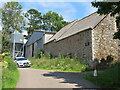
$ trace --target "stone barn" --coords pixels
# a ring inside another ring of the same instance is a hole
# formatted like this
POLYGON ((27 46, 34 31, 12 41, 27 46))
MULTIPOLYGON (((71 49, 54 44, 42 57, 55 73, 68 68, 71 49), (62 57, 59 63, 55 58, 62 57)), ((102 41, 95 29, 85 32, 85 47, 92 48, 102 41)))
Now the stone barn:
POLYGON ((95 59, 100 60, 109 58, 109 56, 115 59, 116 60, 118 60, 118 40, 113 39, 113 34, 117 31, 116 26, 115 18, 110 16, 109 14, 107 15, 103 15, 101 16, 95 12, 95 13, 92 14, 80 20, 76 20, 72 22, 64 27, 58 32, 46 43, 44 45, 45 52, 50 53, 54 56, 58 56, 60 54, 65 56, 66 55, 71 55, 72 57, 76 56, 80 59, 84 59, 88 64, 92 64, 90 63, 95 60, 95 59))
POLYGON ((37 56, 38 51, 40 50, 44 50, 44 46, 43 48, 44 42, 45 44, 48 40, 49 39, 56 33, 52 32, 49 32, 37 30, 35 31, 34 31, 26 43, 25 48, 25 57, 28 58, 32 57, 37 56))

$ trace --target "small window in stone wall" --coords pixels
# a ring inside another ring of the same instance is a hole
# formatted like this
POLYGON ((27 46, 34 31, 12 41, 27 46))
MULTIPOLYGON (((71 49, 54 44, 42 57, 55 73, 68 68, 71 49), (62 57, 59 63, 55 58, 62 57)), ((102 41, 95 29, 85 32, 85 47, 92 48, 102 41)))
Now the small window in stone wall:
POLYGON ((119 22, 116 22, 117 29, 120 25, 119 22))
POLYGON ((84 44, 86 45, 84 46, 89 46, 91 44, 88 42, 84 44))

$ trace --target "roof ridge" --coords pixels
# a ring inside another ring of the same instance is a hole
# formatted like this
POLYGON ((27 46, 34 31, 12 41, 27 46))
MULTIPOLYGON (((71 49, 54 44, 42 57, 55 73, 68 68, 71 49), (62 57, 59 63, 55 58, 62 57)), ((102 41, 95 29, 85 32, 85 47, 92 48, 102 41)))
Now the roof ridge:
POLYGON ((55 32, 51 32, 47 31, 35 30, 33 31, 36 32, 40 32, 51 33, 57 33, 55 32))
POLYGON ((97 11, 93 13, 77 21, 81 21, 91 16, 96 13, 97 13, 97 11))

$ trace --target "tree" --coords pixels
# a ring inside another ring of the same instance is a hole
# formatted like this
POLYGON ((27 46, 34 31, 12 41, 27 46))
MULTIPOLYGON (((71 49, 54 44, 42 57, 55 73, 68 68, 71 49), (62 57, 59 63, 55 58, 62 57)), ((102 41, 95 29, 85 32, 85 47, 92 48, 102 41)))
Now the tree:
POLYGON ((25 14, 25 16, 28 20, 28 27, 25 27, 25 28, 28 32, 28 36, 25 38, 29 38, 31 34, 34 30, 41 29, 42 25, 41 26, 42 22, 42 17, 40 12, 34 9, 32 9, 28 10, 25 14))
POLYGON ((103 1, 99 2, 95 2, 97 1, 92 2, 92 6, 96 7, 97 9, 98 7, 98 11, 97 11, 100 15, 105 14, 103 15, 108 14, 110 13, 111 16, 116 16, 116 19, 118 30, 114 35, 114 39, 119 39, 120 41, 120 1, 118 2, 109 2, 109 0, 102 0, 107 2, 101 2, 103 1))
POLYGON ((57 14, 57 13, 50 11, 48 12, 44 15, 43 16, 43 29, 51 31, 58 31, 67 24, 69 23, 65 21, 64 20, 62 16, 57 14))
POLYGON ((3 25, 2 32, 3 35, 2 40, 2 52, 4 52, 9 51, 10 45, 9 41, 10 43, 10 36, 9 36, 11 32, 10 31, 11 27, 13 30, 12 32, 14 32, 14 30, 19 30, 17 31, 22 32, 22 30, 21 30, 23 27, 25 23, 24 21, 24 17, 22 15, 22 10, 21 12, 22 7, 18 2, 14 2, 13 1, 5 3, 3 7, 1 8, 0 9, 0 10, 2 14, 1 18, 2 22, 2 27, 3 25))

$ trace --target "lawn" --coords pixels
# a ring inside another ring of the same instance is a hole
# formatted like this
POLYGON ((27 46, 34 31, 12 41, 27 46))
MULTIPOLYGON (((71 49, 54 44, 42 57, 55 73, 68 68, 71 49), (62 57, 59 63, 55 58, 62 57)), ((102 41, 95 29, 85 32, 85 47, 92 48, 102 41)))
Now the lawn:
POLYGON ((119 77, 120 73, 120 63, 115 63, 117 64, 114 64, 110 67, 105 70, 103 71, 105 72, 99 72, 97 77, 95 77, 94 78, 93 73, 90 73, 85 76, 86 79, 91 81, 97 85, 100 85, 101 87, 110 88, 120 88, 120 75, 119 77))
POLYGON ((42 56, 44 57, 38 58, 34 58, 36 57, 30 58, 31 63, 33 64, 31 68, 40 69, 52 70, 59 71, 76 72, 81 72, 86 70, 88 66, 88 65, 85 64, 79 60, 75 59, 72 59, 68 57, 65 58, 61 57, 53 58, 42 56))

